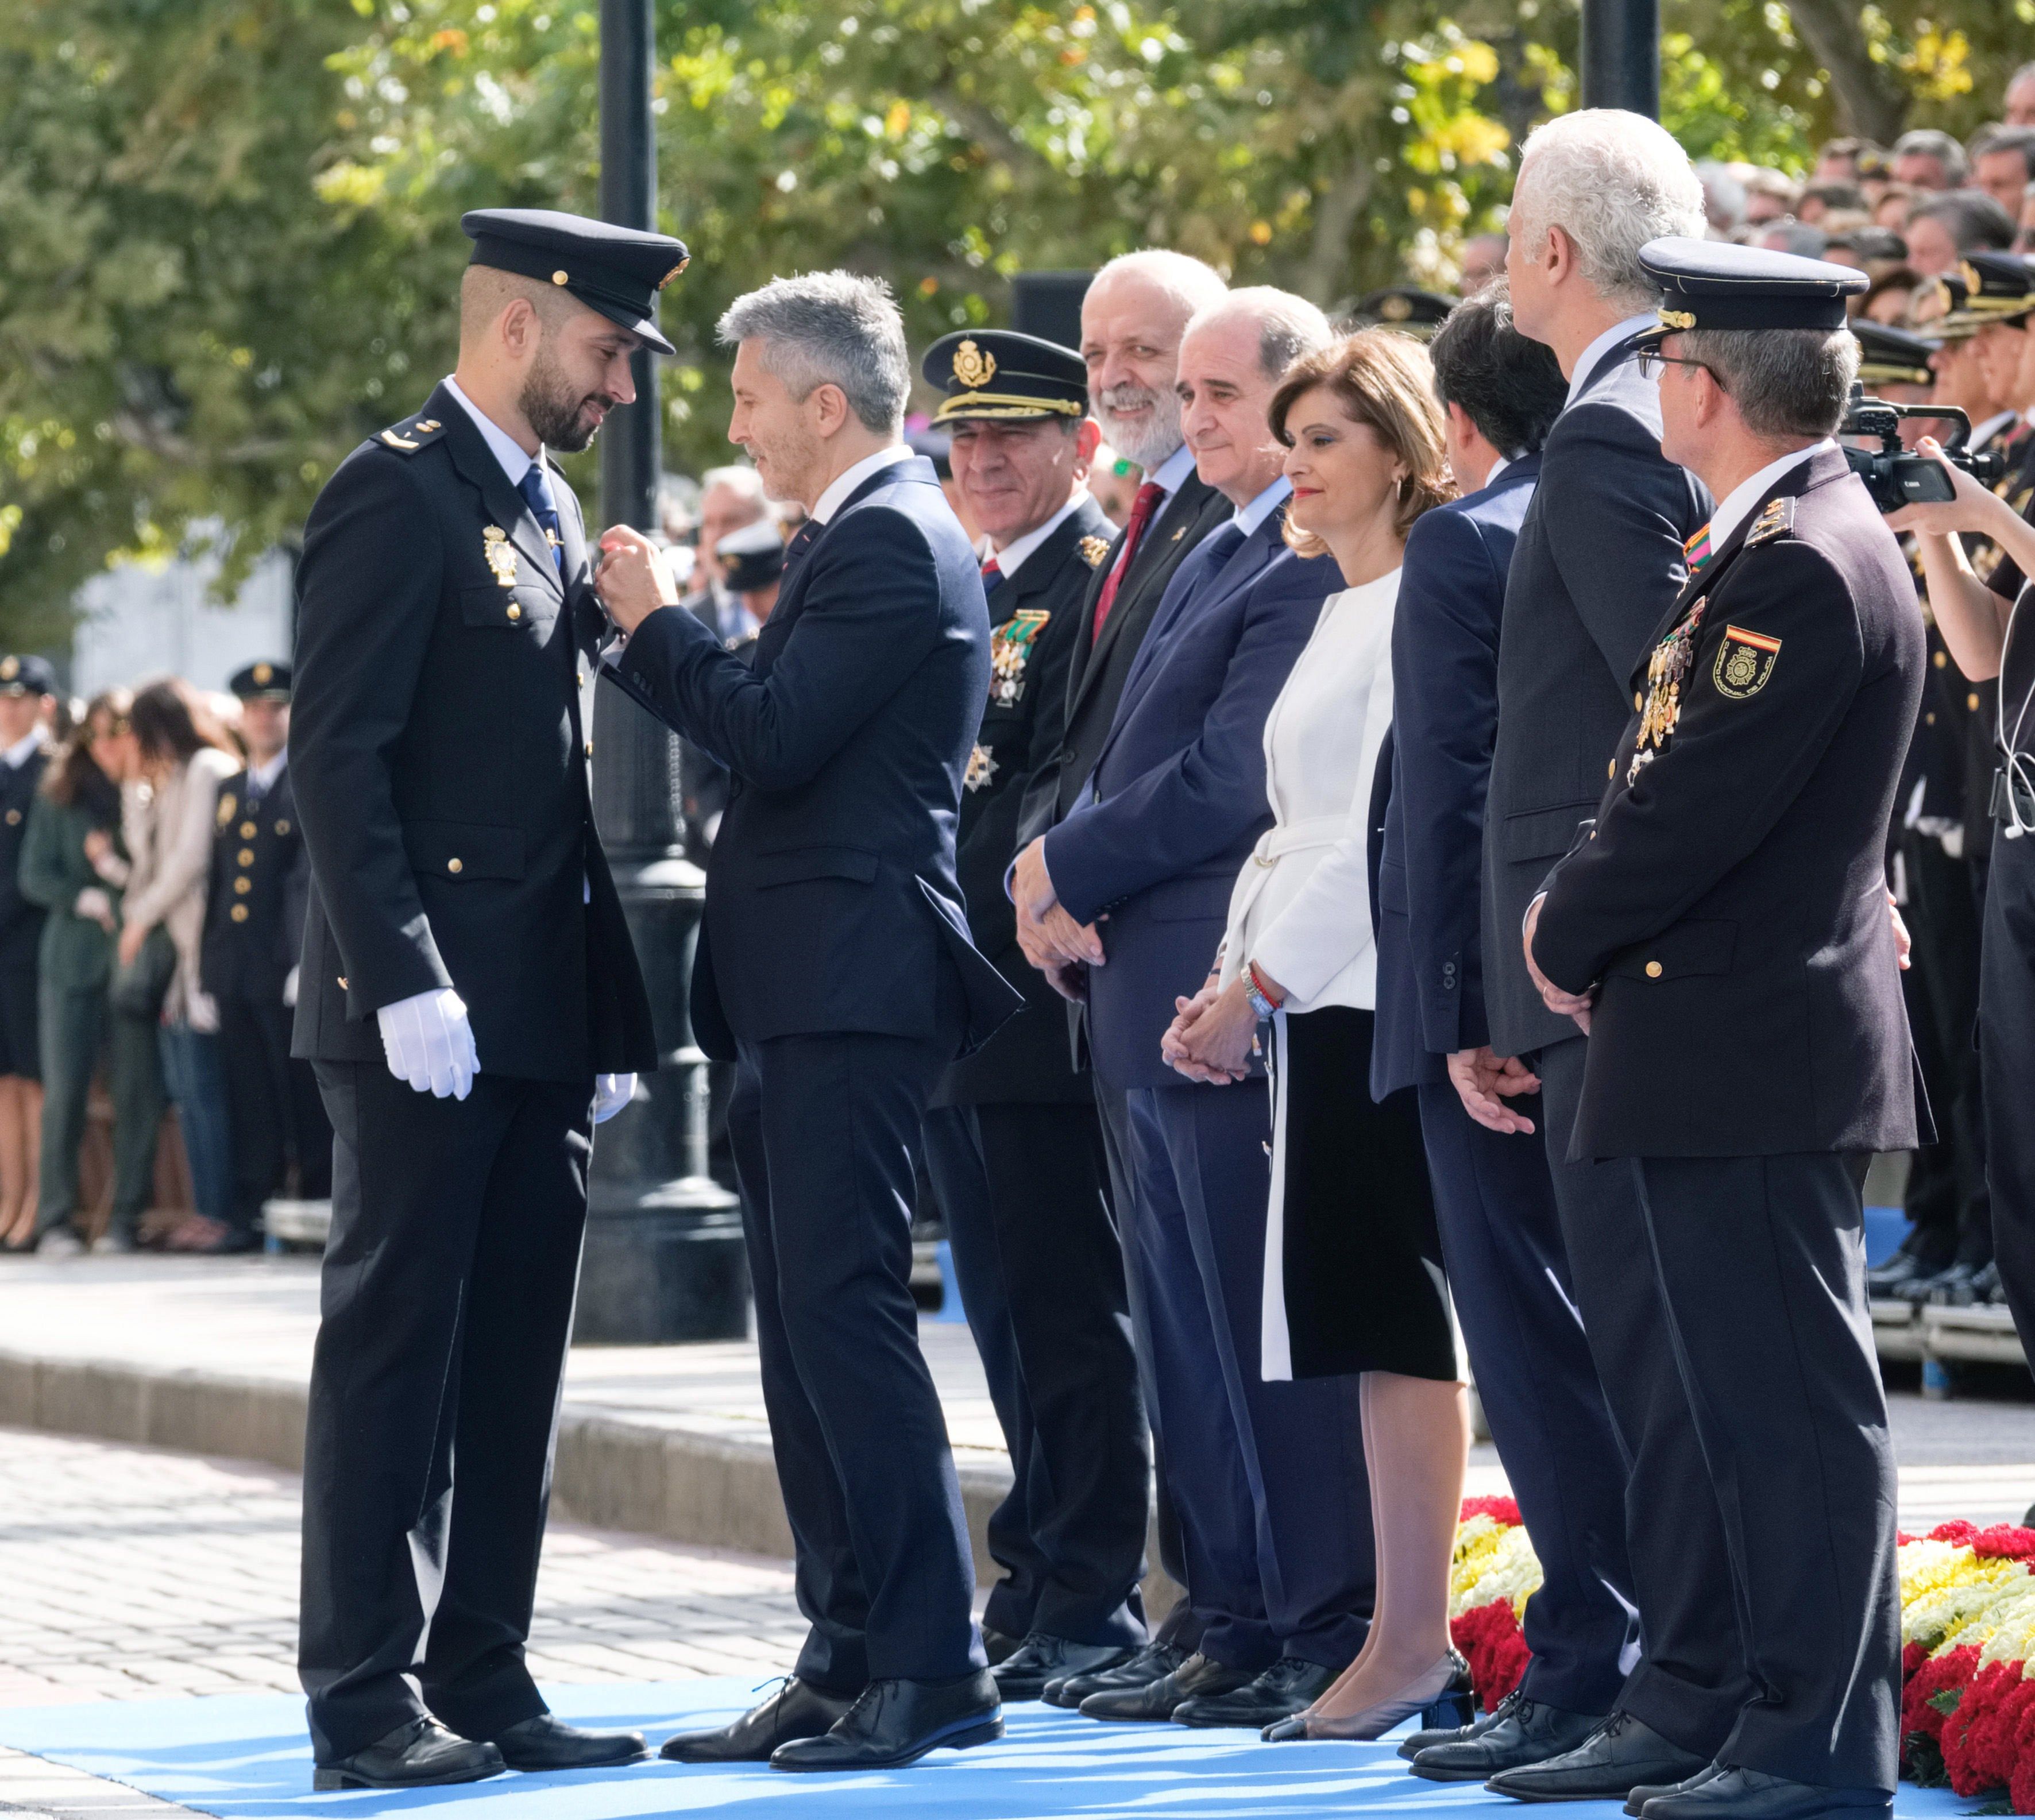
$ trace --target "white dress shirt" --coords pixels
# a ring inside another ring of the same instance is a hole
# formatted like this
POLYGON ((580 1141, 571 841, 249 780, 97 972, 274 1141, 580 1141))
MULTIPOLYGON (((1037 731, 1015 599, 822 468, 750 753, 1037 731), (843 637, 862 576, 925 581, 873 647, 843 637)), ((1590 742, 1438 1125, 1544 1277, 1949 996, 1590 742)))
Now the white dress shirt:
POLYGON ((273 788, 287 765, 287 748, 260 765, 250 765, 247 773, 250 794, 265 797, 273 788))
POLYGON ((1798 466, 1826 450, 1836 450, 1838 445, 1828 437, 1792 452, 1766 465, 1732 489, 1717 506, 1710 523, 1711 550, 1720 551, 1756 506, 1759 505, 1781 478, 1798 466))
POLYGON ((912 458, 913 452, 908 445, 900 443, 889 446, 859 461, 837 477, 824 491, 809 514, 818 525, 826 525, 852 494, 868 479, 886 468, 912 458))
POLYGON ((45 733, 43 726, 39 724, 19 741, 9 747, 0 755, 10 769, 17 771, 45 743, 45 733))
POLYGON ((449 374, 442 382, 472 419, 512 485, 520 490, 524 477, 533 465, 538 469, 545 497, 555 511, 556 505, 542 457, 542 445, 534 457, 467 396, 453 376, 449 374))
POLYGON ((1085 489, 1077 491, 1062 508, 1038 527, 1010 540, 999 549, 992 538, 984 537, 989 554, 983 558, 985 562, 994 561, 1004 580, 1014 577, 1024 562, 1089 496, 1085 489))
POLYGON ((1292 494, 1291 483, 1283 474, 1245 505, 1236 509, 1231 521, 1248 537, 1261 527, 1270 514, 1292 494))
POLYGON ((1577 363, 1570 377, 1565 407, 1574 404, 1580 389, 1605 353, 1616 344, 1645 330, 1657 329, 1661 325, 1657 313, 1650 310, 1627 318, 1601 333, 1591 342, 1577 363))

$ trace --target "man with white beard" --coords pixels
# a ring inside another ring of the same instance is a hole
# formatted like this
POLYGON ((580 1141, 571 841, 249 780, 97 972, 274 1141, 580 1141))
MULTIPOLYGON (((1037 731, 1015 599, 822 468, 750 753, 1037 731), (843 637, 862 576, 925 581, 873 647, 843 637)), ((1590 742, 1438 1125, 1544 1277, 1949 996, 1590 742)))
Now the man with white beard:
MULTIPOLYGON (((1084 624, 1070 667, 1066 723, 1057 762, 1043 765, 1028 791, 1020 819, 1020 849, 1014 868, 1020 944, 1072 1005, 1077 1063, 1086 1062, 1081 1021, 1085 966, 1044 957, 1100 951, 1093 930, 1081 931, 1057 907, 1034 919, 1024 906, 1040 898, 1041 837, 1081 801, 1112 723, 1119 696, 1168 583, 1187 554, 1233 513, 1230 501, 1198 478, 1182 433, 1177 385, 1179 347, 1189 319, 1225 293, 1220 276, 1198 260, 1174 252, 1152 249, 1119 257, 1099 271, 1082 301, 1081 343, 1092 408, 1108 444, 1144 471, 1129 521, 1095 571, 1081 608, 1084 624)), ((1146 1685, 1177 1668, 1196 1649, 1195 1621, 1183 1600, 1143 1650, 1126 1664, 1046 1685, 1044 1698, 1071 1708, 1092 1692, 1146 1685)), ((1127 1116, 1123 1093, 1095 1082, 1119 1233, 1125 1247, 1134 1331, 1149 1408, 1149 1360, 1130 1209, 1127 1116)), ((1185 1565, 1162 1472, 1158 1480, 1161 1565, 1184 1586, 1185 1565)), ((1163 1455, 1164 1439, 1154 1425, 1154 1450, 1163 1455)))

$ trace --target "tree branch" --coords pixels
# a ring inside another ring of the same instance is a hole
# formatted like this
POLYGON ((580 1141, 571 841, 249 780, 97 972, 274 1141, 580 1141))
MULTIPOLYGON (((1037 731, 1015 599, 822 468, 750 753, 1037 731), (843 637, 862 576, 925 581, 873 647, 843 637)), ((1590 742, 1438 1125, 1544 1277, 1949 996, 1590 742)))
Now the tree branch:
POLYGON ((1868 55, 1856 0, 1789 0, 1789 16, 1804 41, 1830 77, 1840 124, 1847 133, 1865 136, 1883 145, 1890 145, 1901 132, 1909 100, 1896 80, 1868 55))

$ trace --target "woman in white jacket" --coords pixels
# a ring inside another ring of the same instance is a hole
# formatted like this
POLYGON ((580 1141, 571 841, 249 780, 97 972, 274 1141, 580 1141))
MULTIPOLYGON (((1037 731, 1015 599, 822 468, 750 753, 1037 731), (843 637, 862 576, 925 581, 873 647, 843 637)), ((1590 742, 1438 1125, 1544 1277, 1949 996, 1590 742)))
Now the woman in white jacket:
POLYGON ((1324 602, 1316 628, 1269 715, 1263 738, 1273 823, 1238 878, 1217 972, 1168 1031, 1163 1051, 1174 1067, 1199 1081, 1239 1080, 1254 1043, 1270 1042, 1274 1128, 1262 1332, 1266 1380, 1359 1372, 1376 1547, 1377 1596, 1372 1627, 1356 1660, 1309 1711, 1267 1729, 1267 1737, 1375 1737, 1468 1680, 1447 1633, 1448 1575, 1468 1444, 1467 1414, 1417 1115, 1410 1092, 1373 1104, 1368 1087, 1376 977, 1367 860, 1373 786, 1392 712, 1391 629, 1406 535, 1420 513, 1449 496, 1442 414, 1422 344, 1396 332, 1371 329, 1300 362, 1288 373, 1270 408, 1293 489, 1286 535, 1302 553, 1332 552, 1349 585, 1324 602))

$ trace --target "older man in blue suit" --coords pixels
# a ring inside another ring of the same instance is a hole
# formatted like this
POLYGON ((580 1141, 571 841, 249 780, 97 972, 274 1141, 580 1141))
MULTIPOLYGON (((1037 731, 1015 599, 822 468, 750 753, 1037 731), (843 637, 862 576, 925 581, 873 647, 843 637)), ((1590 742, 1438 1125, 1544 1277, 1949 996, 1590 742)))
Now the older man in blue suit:
MULTIPOLYGON (((1544 1144, 1537 1081, 1519 1062, 1494 1056, 1484 999, 1479 890, 1485 799, 1497 730, 1499 630, 1513 548, 1540 474, 1540 448, 1565 400, 1567 385, 1552 352, 1518 333, 1503 283, 1457 307, 1431 344, 1437 389, 1446 412, 1450 465, 1465 494, 1422 517, 1409 536, 1393 634, 1394 728, 1377 881, 1377 1014, 1371 1075, 1375 1096, 1415 1086, 1450 1286, 1486 1415, 1545 1577, 1524 1619, 1532 1656, 1520 1697, 1563 1712, 1609 1711, 1623 1683, 1632 1592, 1624 1538, 1625 1472, 1580 1320, 1544 1144)), ((1429 1732, 1401 1746, 1408 1757, 1448 1735, 1429 1732)))
POLYGON ((1139 1235, 1133 1309, 1184 1540, 1188 1596, 1202 1624, 1198 1650, 1157 1681, 1089 1694, 1080 1709, 1094 1717, 1262 1726, 1303 1709, 1329 1686, 1361 1645, 1371 1608, 1371 1540, 1355 1379, 1265 1384, 1257 1363, 1270 1113, 1262 1080, 1220 1089, 1184 1081, 1161 1060, 1160 1042, 1179 999, 1199 988, 1215 959, 1236 876, 1270 820, 1262 740, 1269 709, 1341 577, 1330 559, 1301 560, 1284 544, 1282 454, 1266 422, 1269 400, 1291 359, 1329 340, 1321 313, 1300 299, 1262 289, 1237 291, 1195 318, 1182 343, 1179 385, 1185 431, 1201 478, 1230 498, 1235 514, 1183 562, 1168 588, 1127 682, 1084 801, 1044 840, 1047 898, 1022 905, 1036 923, 1060 929, 1063 963, 1085 965, 1089 1047, 1098 1080, 1127 1092, 1139 1235))
POLYGON ((916 1340, 908 1224, 927 1100, 956 1053, 985 1039, 1022 1001, 970 942, 954 867, 958 803, 991 674, 987 609, 976 559, 933 473, 901 440, 910 373, 898 310, 879 282, 836 272, 780 281, 736 302, 720 326, 736 349, 731 438, 748 448, 769 491, 807 505, 777 602, 747 663, 686 611, 647 540, 621 528, 604 536, 601 596, 629 644, 610 675, 634 698, 727 765, 734 783, 716 846, 693 982, 692 1021, 708 1052, 739 1062, 729 1124, 742 1185, 764 1386, 781 1484, 797 1550, 799 1601, 811 1626, 794 1678, 732 1726, 668 1740, 664 1754, 685 1761, 764 1759, 781 1769, 886 1769, 1001 1735, 999 1696, 971 1617, 972 1555, 940 1404, 916 1340))

